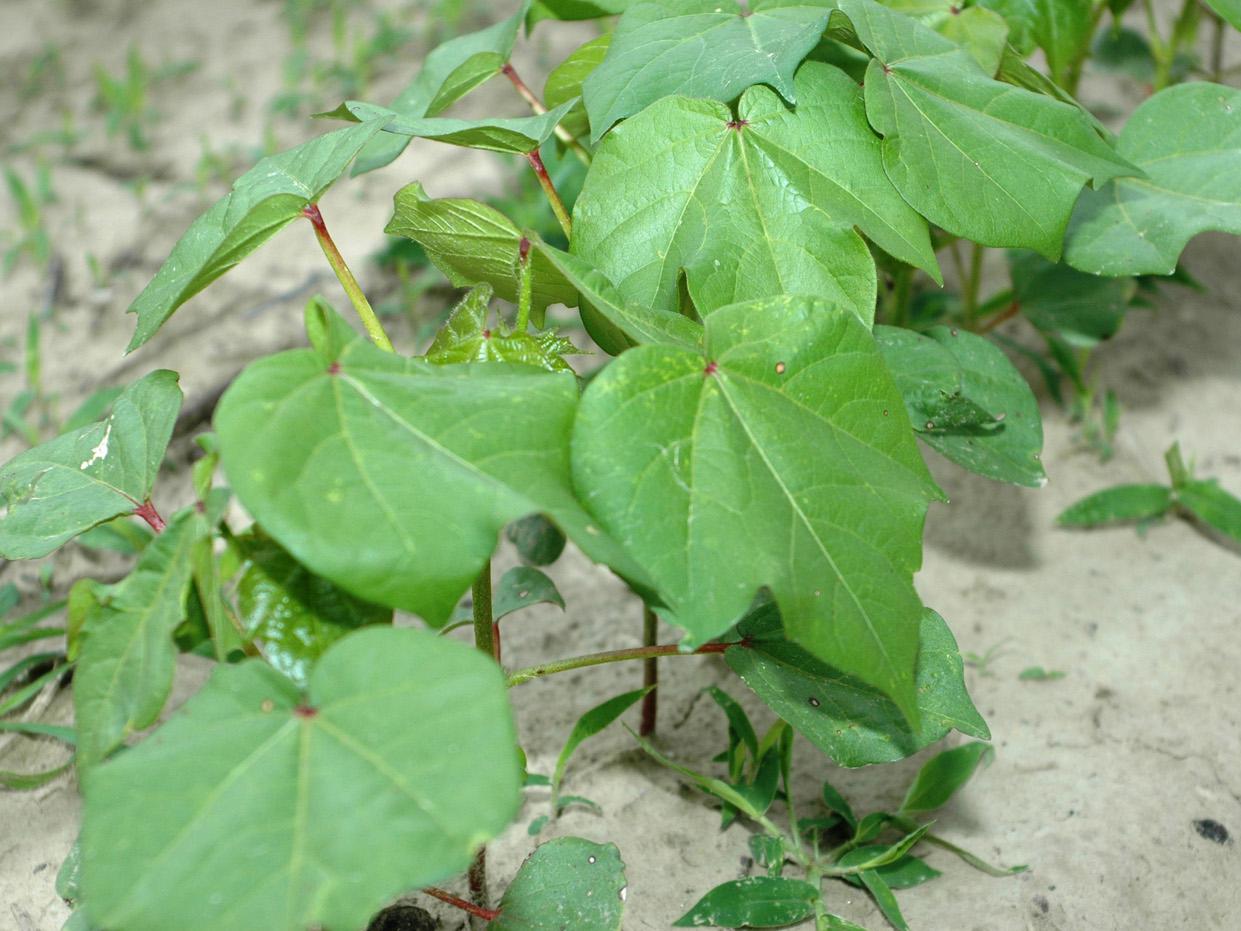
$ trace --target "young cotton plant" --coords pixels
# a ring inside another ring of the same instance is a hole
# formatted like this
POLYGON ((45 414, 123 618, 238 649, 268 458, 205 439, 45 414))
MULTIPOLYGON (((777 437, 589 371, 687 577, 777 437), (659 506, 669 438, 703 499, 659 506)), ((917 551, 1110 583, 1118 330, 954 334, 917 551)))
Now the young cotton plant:
MULTIPOLYGON (((495 26, 442 44, 390 106, 349 100, 330 115, 350 124, 260 162, 190 228, 134 304, 136 351, 183 305, 287 224, 308 221, 363 327, 365 338, 320 298, 306 307, 307 346, 254 360, 221 398, 194 473, 195 501, 166 518, 156 509, 158 473, 182 399, 173 372, 156 371, 125 389, 104 418, 23 453, 0 469, 0 556, 34 559, 115 521, 146 521, 131 575, 112 585, 78 581, 68 604, 68 656, 75 664, 75 733, 84 807, 75 928, 356 930, 393 897, 419 889, 499 928, 619 929, 627 891, 616 848, 563 837, 539 846, 495 906, 488 899, 485 846, 515 819, 527 780, 506 691, 537 678, 608 662, 643 661, 648 687, 593 710, 567 751, 640 699, 651 730, 655 659, 716 653, 780 718, 752 771, 731 770, 725 802, 754 820, 756 792, 770 803, 795 730, 844 767, 899 760, 956 730, 983 740, 990 735, 966 693, 953 634, 915 591, 926 509, 943 496, 924 464, 918 440, 962 467, 999 481, 1040 486, 1042 430, 1034 394, 986 332, 1021 310, 1057 345, 1106 338, 1141 277, 1173 273, 1185 242, 1202 229, 1241 230, 1241 93, 1209 82, 1161 89, 1115 138, 1063 88, 1024 61, 1038 46, 1058 81, 1075 84, 1107 3, 899 3, 661 0, 622 4, 537 0, 495 26), (398 192, 388 231, 415 240, 454 286, 471 289, 422 355, 388 335, 330 233, 318 201, 340 177, 391 163, 415 137, 525 160, 564 235, 551 243, 481 201, 431 198, 416 177, 398 192), (538 566, 554 562, 566 541, 625 580, 644 602, 644 646, 503 669, 500 617, 536 602, 564 602, 538 566), (541 100, 509 61, 521 24, 622 15, 551 72, 541 100), (164 710, 178 649, 219 663, 204 689, 153 736, 123 751, 164 710), (501 75, 533 114, 470 120, 445 115, 455 101, 501 75), (578 348, 544 325, 551 305, 575 306, 604 358, 584 381, 571 364, 578 348), (986 247, 1012 249, 1013 289, 983 300, 980 272, 986 247), (504 531, 528 563, 494 590, 490 560, 504 531), (1122 281, 1111 319, 1083 319, 1099 275, 1122 281), (432 632, 452 628, 468 592, 476 650, 432 632), (943 257, 958 268, 959 296, 935 297, 943 257), (236 531, 224 517, 231 494, 256 525, 236 531), (655 643, 656 617, 682 632, 680 643, 655 643), (467 870, 469 901, 437 885, 467 870), (391 626, 394 610, 416 615, 428 630, 391 626)), ((884 853, 865 849, 878 835, 853 835, 837 858, 800 853, 809 877, 856 877, 883 903, 877 878, 927 836, 897 818, 884 821, 911 834, 884 853)), ((749 884, 729 895, 742 911, 695 913, 695 923, 749 922, 749 884)), ((834 928, 816 886, 805 913, 834 928)), ((789 850, 806 842, 794 818, 789 850)))

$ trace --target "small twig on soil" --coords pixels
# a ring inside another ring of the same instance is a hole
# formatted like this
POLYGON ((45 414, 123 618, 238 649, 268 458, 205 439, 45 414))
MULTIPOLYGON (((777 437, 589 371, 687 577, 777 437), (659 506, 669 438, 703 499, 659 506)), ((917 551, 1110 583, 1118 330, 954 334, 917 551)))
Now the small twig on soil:
POLYGON ((436 887, 426 887, 421 891, 426 894, 466 912, 471 915, 486 921, 493 921, 500 916, 499 910, 482 908, 436 887))

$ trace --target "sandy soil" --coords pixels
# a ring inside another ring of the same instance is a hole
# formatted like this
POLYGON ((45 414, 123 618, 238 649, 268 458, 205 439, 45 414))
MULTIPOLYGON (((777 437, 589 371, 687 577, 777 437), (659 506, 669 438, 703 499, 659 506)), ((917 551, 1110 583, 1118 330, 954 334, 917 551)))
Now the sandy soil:
MULTIPOLYGON (((953 503, 932 509, 920 587, 926 601, 948 618, 965 652, 1004 647, 987 669, 968 672, 971 691, 994 733, 998 759, 940 815, 937 830, 988 859, 1031 865, 1023 876, 994 880, 936 851, 929 858, 946 876, 900 895, 910 926, 928 931, 1103 931, 1141 928, 1232 929, 1241 921, 1241 702, 1238 697, 1241 566, 1237 554, 1180 522, 1154 528, 1143 538, 1130 529, 1076 534, 1053 529, 1054 514, 1084 494, 1116 482, 1160 480, 1163 450, 1177 438, 1203 471, 1241 493, 1241 305, 1234 238, 1207 235, 1192 245, 1185 260, 1208 291, 1167 290, 1155 312, 1135 312, 1120 336, 1098 354, 1097 377, 1118 392, 1125 409, 1115 459, 1105 467, 1075 445, 1076 430, 1047 402, 1046 489, 1027 491, 988 483, 937 460, 931 465, 953 503), (1067 673, 1057 682, 1021 681, 1017 674, 1033 664, 1067 673), (1194 826, 1205 818, 1221 824, 1232 837, 1216 843, 1194 826)), ((98 385, 127 381, 157 366, 178 369, 190 405, 259 354, 300 342, 300 305, 315 289, 344 304, 307 230, 296 225, 182 311, 142 352, 122 358, 132 321, 122 313, 188 222, 221 189, 192 182, 207 127, 214 146, 253 146, 264 132, 264 102, 278 91, 285 29, 277 2, 147 3, 122 0, 6 0, 0 10, 0 149, 26 175, 41 152, 13 148, 70 112, 85 135, 69 156, 45 145, 59 201, 46 209, 60 274, 45 274, 26 261, 1 283, 0 358, 18 360, 26 315, 54 294, 57 311, 44 333, 44 380, 68 411, 98 385), (90 107, 93 62, 118 74, 132 39, 155 64, 193 59, 199 68, 155 87, 151 151, 140 155, 105 134, 90 107), (14 92, 48 41, 61 48, 64 79, 27 102, 14 92), (87 253, 107 272, 102 282, 89 273, 87 253)), ((710 887, 749 870, 745 829, 720 830, 713 806, 636 753, 627 735, 616 727, 581 748, 565 788, 600 802, 603 816, 573 809, 541 835, 575 834, 619 844, 630 881, 626 929, 663 929, 710 887)), ((58 929, 68 912, 53 890, 54 874, 75 835, 79 801, 67 776, 35 793, 0 795, 0 930, 58 929)), ((512 621, 506 633, 506 659, 515 664, 638 643, 640 608, 615 580, 570 554, 551 570, 569 603, 568 615, 542 608, 512 621)), ((346 254, 359 260, 380 247, 392 191, 416 178, 437 195, 495 191, 506 177, 491 157, 417 144, 397 165, 331 191, 323 210, 346 254)), ((718 660, 695 658, 664 662, 661 739, 681 760, 704 767, 725 742, 724 718, 699 692, 708 684, 724 685, 766 723, 769 715, 718 660)), ((531 768, 547 773, 577 714, 602 698, 637 685, 637 668, 606 667, 532 683, 513 694, 531 768)), ((919 762, 841 772, 806 743, 798 743, 802 808, 812 811, 820 780, 830 778, 863 810, 896 803, 919 762)), ((498 890, 532 845, 525 826, 548 808, 545 795, 532 791, 522 817, 492 850, 492 880, 498 890)), ((60 762, 65 751, 50 742, 16 740, 0 748, 0 769, 36 769, 60 762)), ((864 897, 841 885, 828 893, 837 911, 874 929, 886 926, 864 897)), ((57 583, 110 567, 67 553, 54 560, 57 583)), ((1091 83, 1085 96, 1132 106, 1136 88, 1091 83)), ((201 684, 206 667, 186 661, 178 677, 178 701, 201 684)), ((0 575, 34 589, 38 566, 10 563, 0 575)), ((307 134, 303 123, 276 124, 282 143, 307 134)), ((160 491, 173 504, 185 480, 174 472, 160 491)), ((383 99, 403 78, 382 74, 373 96, 383 99)), ((61 694, 47 714, 67 720, 70 702, 61 694)), ((538 74, 538 44, 519 64, 538 74)), ((0 375, 0 407, 17 382, 0 375)), ((442 915, 445 929, 462 926, 455 913, 442 915)), ((0 230, 17 223, 4 211, 0 230)))

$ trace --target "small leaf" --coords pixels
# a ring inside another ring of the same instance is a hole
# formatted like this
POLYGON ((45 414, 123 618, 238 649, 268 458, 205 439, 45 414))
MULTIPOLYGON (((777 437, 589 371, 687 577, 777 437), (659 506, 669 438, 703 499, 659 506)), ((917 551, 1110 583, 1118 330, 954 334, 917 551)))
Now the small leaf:
POLYGON ((528 836, 537 836, 546 826, 550 819, 549 815, 544 814, 538 816, 533 819, 528 826, 527 831, 528 836))
POLYGON ((383 125, 376 121, 334 131, 289 150, 264 158, 234 182, 232 191, 191 224, 159 271, 128 309, 138 315, 138 322, 127 351, 132 351, 145 343, 181 305, 226 272, 301 214, 304 207, 318 201, 383 125))
POLYGON ((1052 263, 1033 253, 1011 253, 1010 270, 1015 295, 1024 316, 1042 332, 1058 336, 1073 347, 1090 348, 1114 335, 1118 330, 1137 291, 1137 282, 1131 278, 1105 278, 1080 272, 1066 265, 1052 263))
POLYGON ((31 736, 43 736, 50 737, 70 745, 75 745, 77 741, 77 735, 73 728, 36 722, 0 720, 0 732, 12 732, 24 734, 31 736))
POLYGON ((750 837, 748 842, 751 853, 756 863, 768 870, 768 876, 778 877, 783 870, 785 855, 783 838, 764 834, 755 834, 750 837))
POLYGON ((1018 678, 1022 681, 1054 681, 1064 678, 1066 674, 1062 671, 1056 670, 1047 670, 1040 666, 1032 666, 1024 669, 1020 672, 1018 678))
POLYGON ((479 845, 507 827, 520 806, 520 770, 503 677, 494 662, 462 644, 410 629, 371 628, 353 633, 333 646, 314 668, 305 697, 284 677, 258 660, 218 667, 206 686, 151 740, 88 772, 84 781, 83 897, 101 926, 145 931, 192 927, 204 931, 233 931, 240 926, 270 928, 360 928, 385 902, 410 889, 438 882, 466 868, 479 845), (437 753, 429 766, 427 748, 453 749, 437 753))
POLYGON ((0 770, 0 788, 12 791, 29 791, 40 788, 48 784, 69 770, 75 761, 71 760, 49 770, 33 773, 16 772, 4 770, 0 770))
POLYGON ((70 850, 58 871, 55 882, 55 891, 60 898, 71 904, 80 899, 81 865, 81 847, 80 838, 76 838, 70 850))
POLYGON ((1065 245, 1065 262, 1082 271, 1111 276, 1143 274, 1173 274, 1183 249, 1194 236, 1209 229, 1241 234, 1241 90, 1196 81, 1168 88, 1145 101, 1132 115, 1117 141, 1118 152, 1145 171, 1145 177, 1118 179, 1097 191, 1087 192, 1078 203, 1065 245))
POLYGON ((1134 484, 1117 486, 1092 494, 1070 506, 1057 517, 1057 523, 1062 526, 1075 527, 1095 527, 1117 522, 1153 520, 1164 515, 1173 505, 1172 490, 1166 486, 1153 484, 1134 484))
POLYGON ((980 764, 995 754, 990 744, 974 742, 937 754, 923 765, 907 792, 900 809, 901 813, 916 813, 932 811, 944 805, 971 777, 980 764))
MULTIPOLYGON (((931 867, 922 858, 906 855, 873 870, 891 889, 896 890, 911 888, 941 876, 941 872, 931 867)), ((849 866, 868 857, 874 856, 886 849, 880 845, 871 845, 854 849, 843 856, 837 863, 842 866, 849 866)), ((855 886, 863 886, 860 878, 854 875, 846 875, 841 878, 855 886)))
POLYGON ((557 816, 570 807, 577 806, 585 808, 594 814, 601 816, 603 812, 602 806, 590 799, 577 795, 563 795, 556 798, 554 804, 554 809, 557 816))
POLYGON ((468 120, 440 117, 409 117, 383 107, 359 101, 348 101, 338 110, 326 115, 353 119, 367 125, 378 123, 386 133, 414 138, 425 138, 458 146, 510 154, 527 154, 536 150, 552 136, 558 123, 572 108, 577 100, 570 100, 542 114, 521 117, 468 120))
POLYGON ((525 860, 499 903, 500 916, 488 926, 493 931, 562 931, 567 928, 582 931, 620 931, 627 888, 624 866, 617 848, 614 844, 597 844, 577 837, 561 837, 541 845, 525 860))
POLYGON ((546 566, 555 563, 563 552, 566 542, 564 535, 547 517, 541 514, 532 514, 510 523, 505 531, 505 536, 515 547, 522 562, 531 566, 546 566))
POLYGON ((879 874, 874 871, 866 871, 859 874, 862 883, 870 894, 886 919, 898 931, 910 931, 903 917, 896 899, 890 888, 879 874))
POLYGON ((711 890, 674 923, 674 927, 698 927, 702 926, 768 928, 781 927, 799 922, 813 915, 821 896, 818 887, 806 881, 777 877, 751 877, 724 883, 711 890))
POLYGON ((655 748, 653 744, 626 727, 629 732, 643 750, 657 762, 686 778, 704 792, 732 806, 750 818, 760 817, 762 812, 753 805, 748 795, 720 779, 704 775, 675 762, 655 748))
POLYGON ((493 603, 493 618, 497 621, 510 614, 536 604, 553 604, 565 609, 565 602, 554 582, 546 575, 537 569, 523 566, 510 569, 504 574, 496 587, 493 603))
POLYGON ((652 689, 648 687, 624 693, 609 699, 597 705, 586 712, 578 719, 557 760, 555 770, 551 780, 553 805, 559 794, 559 788, 571 757, 581 743, 605 729, 652 689))
POLYGON ((724 712, 729 722, 730 729, 750 752, 751 760, 757 763, 759 759, 758 739, 751 722, 740 704, 727 693, 715 686, 708 686, 706 691, 724 712))
POLYGON ((853 875, 872 870, 877 871, 904 858, 929 832, 929 825, 924 825, 911 832, 897 842, 890 845, 877 845, 869 847, 856 848, 845 855, 836 865, 838 869, 848 870, 853 875))
POLYGON ((852 831, 857 828, 857 819, 849 803, 842 794, 829 783, 824 781, 821 792, 823 801, 828 810, 838 814, 852 831))
POLYGON ((572 367, 563 358, 563 354, 578 352, 577 348, 569 341, 546 331, 536 336, 523 332, 510 332, 499 322, 492 326, 489 321, 492 290, 489 284, 475 286, 456 306, 428 349, 425 358, 438 365, 467 363, 506 362, 523 364, 553 372, 573 372, 572 367))
POLYGON ((17 456, 0 468, 0 558, 29 559, 47 555, 72 538, 98 524, 133 511, 148 501, 183 398, 174 372, 159 369, 133 384, 117 399, 107 420, 64 434, 17 456))
POLYGON ((1206 480, 1190 480, 1180 485, 1176 490, 1177 502, 1191 514, 1209 527, 1241 544, 1241 501, 1218 485, 1216 479, 1206 480))
MULTIPOLYGON (((553 107, 571 99, 580 98, 583 92, 583 83, 590 74, 599 67, 606 55, 612 38, 612 33, 605 33, 586 42, 566 58, 563 62, 550 72, 545 84, 543 99, 546 106, 553 107)), ((589 123, 584 104, 580 102, 566 116, 560 124, 575 138, 589 134, 589 123)))
POLYGON ((982 5, 1002 15, 1012 28, 1015 35, 1014 44, 1027 53, 1036 46, 1045 52, 1052 79, 1063 86, 1072 86, 1073 72, 1087 52, 1096 20, 1093 15, 1093 0, 981 0, 982 5))

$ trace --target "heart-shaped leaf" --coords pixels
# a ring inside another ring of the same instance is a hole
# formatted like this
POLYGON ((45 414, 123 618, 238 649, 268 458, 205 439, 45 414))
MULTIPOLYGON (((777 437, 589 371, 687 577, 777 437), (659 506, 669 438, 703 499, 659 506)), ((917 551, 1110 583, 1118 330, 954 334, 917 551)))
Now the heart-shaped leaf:
POLYGON ((677 97, 662 99, 615 130, 600 146, 574 210, 573 251, 599 269, 629 302, 666 309, 676 309, 681 276, 685 276, 690 296, 702 315, 733 302, 788 293, 810 293, 852 310, 867 323, 873 318, 876 282, 874 260, 854 226, 895 257, 938 274, 925 222, 913 212, 883 175, 879 142, 866 122, 861 91, 839 68, 811 61, 797 73, 798 107, 789 110, 771 89, 753 86, 741 97, 737 120, 722 103, 677 97))
POLYGON ((868 330, 855 315, 809 298, 790 297, 732 305, 707 317, 705 355, 674 346, 642 346, 625 353, 590 383, 583 397, 573 436, 573 480, 589 508, 656 581, 675 619, 694 644, 716 637, 742 616, 760 587, 769 586, 781 607, 790 636, 818 656, 889 693, 912 720, 916 718, 914 675, 921 605, 911 583, 921 559, 920 538, 926 507, 939 494, 919 456, 897 391, 868 330))
POLYGON ((1208 83, 1190 83, 1168 88, 1145 102, 1133 113, 1120 136, 1117 150, 1145 171, 1145 178, 1120 178, 1100 190, 1084 193, 1077 206, 1065 248, 1065 261, 1082 271, 1103 275, 1172 274, 1188 241, 1198 234, 1212 229, 1241 235, 1241 90, 1208 83))
POLYGON ((562 931, 569 928, 581 931, 620 931, 627 889, 624 865, 614 844, 597 844, 577 837, 563 837, 542 844, 525 860, 502 897, 499 907, 500 916, 488 926, 493 931, 562 931))
POLYGON ((114 402, 109 416, 100 422, 73 430, 16 456, 0 469, 0 558, 29 559, 46 555, 85 530, 123 514, 130 514, 148 501, 183 399, 175 372, 159 369, 128 387, 114 402))
POLYGON ((373 912, 399 893, 440 881, 466 868, 478 846, 507 827, 519 808, 521 767, 503 677, 493 661, 465 645, 410 629, 373 628, 353 633, 327 651, 314 670, 304 697, 284 676, 257 660, 218 668, 204 689, 152 739, 88 773, 83 783, 82 888, 93 919, 104 927, 160 931, 173 927, 231 931, 237 928, 361 928, 373 912))
POLYGON ((552 579, 539 570, 528 566, 517 566, 507 571, 496 586, 493 605, 493 618, 497 621, 509 614, 537 604, 554 604, 563 610, 566 606, 564 600, 552 579))

